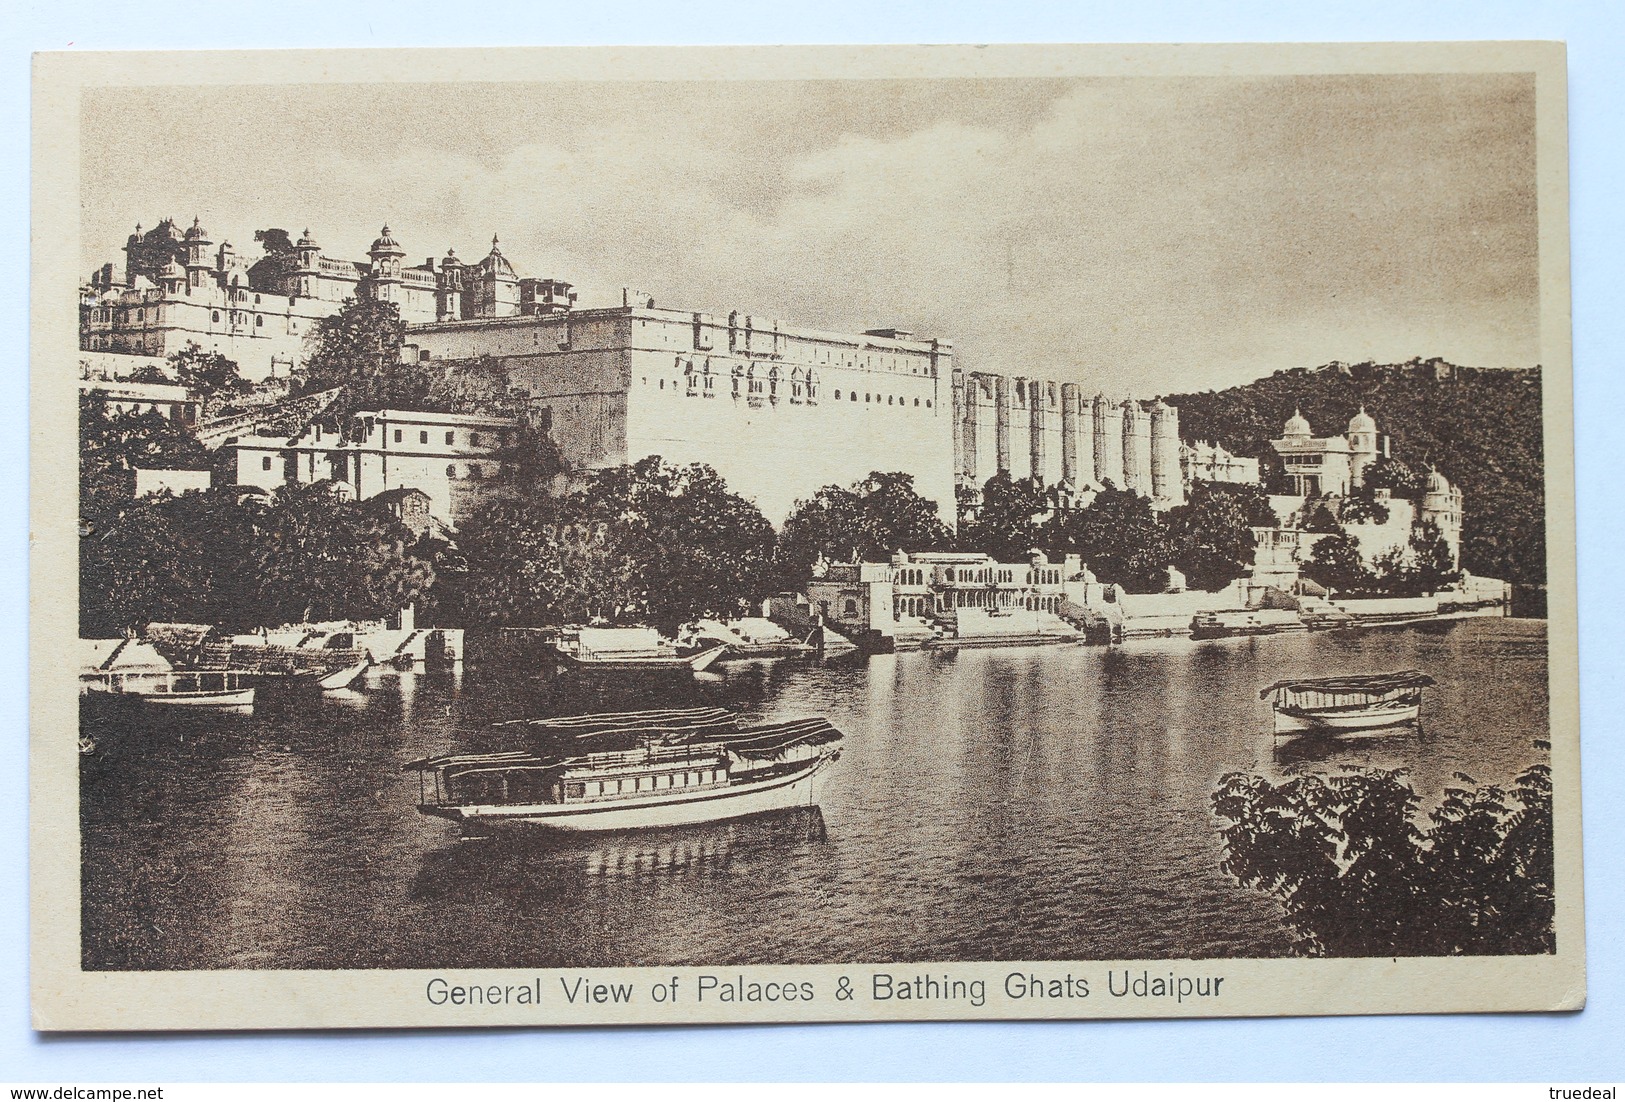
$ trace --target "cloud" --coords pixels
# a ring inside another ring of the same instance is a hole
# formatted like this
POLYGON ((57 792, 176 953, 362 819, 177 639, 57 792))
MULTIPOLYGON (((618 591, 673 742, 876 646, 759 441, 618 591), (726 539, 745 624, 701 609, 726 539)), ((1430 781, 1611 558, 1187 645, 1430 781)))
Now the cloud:
POLYGON ((630 85, 150 91, 116 117, 87 112, 84 186, 86 267, 113 256, 133 220, 203 212, 210 229, 250 248, 254 227, 312 228, 330 252, 359 257, 385 219, 411 256, 484 254, 493 231, 521 272, 576 282, 584 304, 615 302, 624 283, 677 307, 747 313, 849 331, 891 325, 954 339, 961 366, 1061 378, 1134 393, 1223 385, 1294 364, 1438 354, 1473 364, 1528 364, 1538 359, 1532 84, 1520 76, 1378 77, 630 85), (238 128, 217 123, 252 102, 255 115, 238 128))

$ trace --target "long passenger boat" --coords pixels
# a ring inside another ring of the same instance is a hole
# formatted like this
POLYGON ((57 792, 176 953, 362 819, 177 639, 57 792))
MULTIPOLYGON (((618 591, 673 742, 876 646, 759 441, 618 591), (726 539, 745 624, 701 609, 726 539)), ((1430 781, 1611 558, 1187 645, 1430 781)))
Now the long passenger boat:
POLYGON ((1348 734, 1363 731, 1376 731, 1416 722, 1420 714, 1423 689, 1437 684, 1431 677, 1415 670, 1386 673, 1277 681, 1260 692, 1260 699, 1273 698, 1274 730, 1276 734, 1348 734))
POLYGON ((254 703, 255 689, 250 676, 239 671, 181 670, 128 672, 103 671, 82 673, 80 679, 81 693, 104 694, 133 698, 156 705, 203 707, 248 707, 254 703))
POLYGON ((420 773, 420 813, 474 825, 527 824, 562 831, 619 831, 703 823, 816 804, 813 780, 838 758, 842 733, 822 717, 743 727, 735 712, 704 708, 587 715, 517 722, 533 738, 535 749, 479 754, 448 754, 411 761, 402 769, 420 773))

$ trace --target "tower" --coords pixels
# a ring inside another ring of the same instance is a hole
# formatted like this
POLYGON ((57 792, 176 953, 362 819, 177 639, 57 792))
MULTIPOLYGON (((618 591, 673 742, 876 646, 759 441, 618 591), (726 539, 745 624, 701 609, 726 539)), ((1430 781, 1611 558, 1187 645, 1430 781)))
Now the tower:
POLYGON ((319 276, 320 248, 307 226, 295 246, 296 280, 294 293, 301 297, 316 297, 319 276))
POLYGON ((184 233, 183 246, 186 258, 185 263, 188 284, 192 289, 200 288, 205 284, 210 263, 207 253, 210 242, 206 231, 201 227, 199 219, 195 217, 193 225, 184 233))
POLYGON ((382 227, 380 235, 373 243, 369 251, 372 262, 371 271, 366 283, 371 297, 378 302, 401 302, 401 267, 404 251, 391 235, 387 224, 382 227))
POLYGON ((1064 383, 1060 385, 1061 408, 1061 479, 1075 490, 1081 486, 1078 469, 1079 449, 1079 412, 1078 408, 1079 388, 1077 383, 1064 383))
POLYGON ((1159 399, 1151 406, 1150 417, 1151 436, 1150 443, 1150 457, 1153 499, 1171 505, 1184 504, 1183 481, 1180 462, 1180 443, 1178 425, 1178 410, 1159 399))
POLYGON ((1362 405, 1358 413, 1349 423, 1347 438, 1349 447, 1350 485, 1357 488, 1362 485, 1366 468, 1378 458, 1376 423, 1362 405))
POLYGON ((137 222, 134 232, 129 236, 124 250, 126 254, 125 275, 125 287, 134 287, 137 272, 139 268, 142 249, 141 225, 137 222))
POLYGON ((462 318, 462 303, 464 267, 455 256, 453 249, 449 248, 441 264, 437 282, 437 321, 458 320, 462 318))
POLYGON ((1460 539, 1463 516, 1463 495, 1436 468, 1432 468, 1426 481, 1421 511, 1421 520, 1432 522, 1451 549, 1452 563, 1459 563, 1460 539))
POLYGON ((1122 414, 1115 402, 1098 393, 1094 400, 1095 451, 1096 459, 1096 478, 1103 483, 1109 482, 1116 488, 1125 489, 1122 414))
POLYGON ((1123 459, 1126 488, 1148 497, 1152 495, 1151 450, 1149 415, 1134 399, 1126 399, 1122 406, 1123 459))

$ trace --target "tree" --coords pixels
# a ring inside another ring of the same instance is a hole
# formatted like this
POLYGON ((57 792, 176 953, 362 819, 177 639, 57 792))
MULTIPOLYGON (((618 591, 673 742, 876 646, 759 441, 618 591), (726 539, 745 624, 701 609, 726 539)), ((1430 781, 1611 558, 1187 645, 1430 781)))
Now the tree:
POLYGON ((965 548, 986 554, 1001 562, 1024 562, 1031 551, 1044 543, 1041 520, 1051 509, 1040 485, 1028 480, 1014 481, 1007 471, 1000 470, 984 484, 979 507, 974 518, 962 526, 961 543, 965 548))
POLYGON ((389 408, 424 409, 434 378, 433 372, 417 363, 402 363, 405 328, 395 302, 348 299, 337 314, 321 319, 306 341, 307 353, 297 385, 297 396, 340 387, 341 393, 327 409, 326 418, 336 427, 347 425, 359 410, 389 408))
POLYGON ((1189 501, 1167 512, 1168 540, 1174 565, 1184 574, 1191 588, 1214 592, 1247 573, 1257 545, 1253 527, 1275 527, 1278 520, 1259 486, 1201 481, 1193 489, 1189 501))
POLYGON ((134 495, 134 469, 198 469, 208 466, 209 454, 187 427, 156 412, 112 412, 103 394, 81 394, 79 412, 80 438, 80 514, 87 515, 109 509, 115 512, 134 495))
POLYGON ((1455 565, 1455 557, 1449 544, 1433 521, 1425 520, 1413 528, 1409 540, 1409 544, 1417 588, 1423 593, 1435 593, 1459 580, 1461 576, 1455 565))
POLYGON ((266 257, 278 257, 294 253, 294 244, 288 232, 280 227, 255 230, 254 237, 256 242, 260 243, 266 257))
POLYGON ((669 630, 700 615, 738 615, 771 591, 774 574, 773 527, 753 504, 730 492, 715 471, 704 465, 675 466, 651 456, 629 467, 601 472, 591 486, 556 500, 522 492, 496 496, 478 509, 458 534, 468 567, 462 602, 472 621, 539 626, 600 620, 653 624, 669 630))
POLYGON ((1362 479, 1362 487, 1367 493, 1376 489, 1388 489, 1393 496, 1417 501, 1422 496, 1425 480, 1422 474, 1397 458, 1382 456, 1365 469, 1362 479))
POLYGON ((1222 821, 1223 869, 1240 883, 1276 897, 1304 953, 1327 956, 1474 955, 1550 953, 1555 947, 1550 768, 1537 763, 1524 770, 1510 786, 1480 784, 1462 773, 1455 776, 1466 787, 1450 786, 1423 826, 1418 823, 1419 797, 1398 771, 1354 768, 1333 776, 1305 775, 1278 784, 1239 771, 1224 775, 1212 796, 1213 813, 1222 821))
POLYGON ((781 585, 798 588, 810 578, 812 564, 820 557, 830 561, 885 561, 896 550, 940 550, 953 546, 953 534, 938 514, 938 504, 920 495, 914 487, 912 475, 900 472, 874 472, 849 488, 826 486, 798 505, 782 526, 777 546, 781 585))
POLYGON ((1322 586, 1342 594, 1362 592, 1370 586, 1373 577, 1365 565, 1359 542, 1352 536, 1340 532, 1323 537, 1315 543, 1308 559, 1301 568, 1303 574, 1322 586))
POLYGON ((1167 529, 1161 517, 1152 509, 1150 501, 1134 492, 1108 487, 1098 492, 1086 508, 1070 511, 1051 525, 1047 544, 1063 552, 1076 553, 1101 581, 1116 583, 1129 592, 1161 592, 1167 582, 1166 568, 1172 560, 1167 529))
POLYGON ((253 544, 245 564, 254 581, 254 592, 244 592, 235 621, 256 624, 382 617, 419 600, 434 582, 431 564, 409 552, 415 537, 400 521, 360 504, 339 499, 329 483, 283 486, 253 517, 253 544))
POLYGON ((207 404, 218 398, 247 393, 253 386, 242 377, 237 364, 216 351, 205 352, 196 343, 188 341, 184 348, 168 357, 168 362, 178 381, 207 404))

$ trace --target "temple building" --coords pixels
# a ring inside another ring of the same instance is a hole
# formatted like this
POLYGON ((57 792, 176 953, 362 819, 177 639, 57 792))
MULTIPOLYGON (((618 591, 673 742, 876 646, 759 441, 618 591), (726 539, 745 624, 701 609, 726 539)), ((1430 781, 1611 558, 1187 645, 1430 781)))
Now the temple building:
MULTIPOLYGON (((1290 491, 1293 495, 1309 497, 1324 495, 1348 496, 1350 489, 1361 487, 1365 470, 1379 458, 1379 436, 1375 422, 1362 408, 1349 424, 1347 434, 1322 438, 1314 437, 1308 421, 1298 410, 1285 424, 1282 437, 1270 442, 1282 461, 1290 491)), ((1384 455, 1387 438, 1383 438, 1384 455)))

